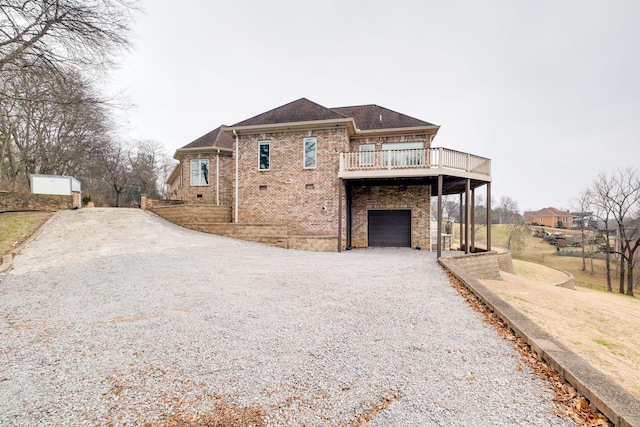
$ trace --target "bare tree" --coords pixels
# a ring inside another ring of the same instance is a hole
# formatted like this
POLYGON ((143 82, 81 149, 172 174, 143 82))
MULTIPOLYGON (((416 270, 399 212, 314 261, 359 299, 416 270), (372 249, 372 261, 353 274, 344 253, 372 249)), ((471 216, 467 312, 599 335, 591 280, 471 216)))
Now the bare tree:
POLYGON ((59 73, 41 67, 40 74, 35 75, 31 72, 16 74, 12 80, 0 82, 4 91, 16 96, 0 97, 0 178, 13 183, 13 187, 27 185, 29 173, 49 174, 74 175, 79 173, 87 159, 97 156, 102 148, 104 136, 108 131, 109 122, 104 106, 97 102, 91 86, 82 76, 72 70, 59 73), (43 102, 33 99, 42 99, 54 96, 59 102, 43 102))
POLYGON ((56 69, 73 65, 79 67, 103 68, 112 64, 112 55, 116 50, 128 46, 132 11, 137 9, 134 0, 0 0, 0 72, 8 65, 28 67, 38 62, 43 62, 56 69))
POLYGON ((519 252, 523 250, 525 246, 525 237, 530 234, 530 230, 528 226, 524 222, 521 217, 516 217, 516 219, 513 223, 509 224, 509 232, 507 241, 506 245, 508 249, 515 252, 519 252))
POLYGON ((107 100, 95 90, 96 79, 113 64, 116 52, 129 46, 130 26, 138 8, 135 0, 0 0, 0 179, 14 189, 25 186, 29 173, 72 174, 82 176, 94 190, 102 186, 106 161, 113 148, 108 135, 112 126, 107 117, 107 100))
POLYGON ((635 253, 640 245, 640 175, 637 169, 628 168, 614 171, 612 176, 614 184, 614 197, 611 201, 612 209, 612 214, 617 224, 618 232, 619 249, 621 269, 620 270, 620 292, 623 293, 625 280, 624 269, 626 265, 627 273, 627 283, 626 294, 633 297, 633 278, 635 253))
POLYGON ((640 244, 640 175, 637 169, 629 168, 626 169, 618 169, 611 173, 601 173, 593 184, 592 190, 594 198, 594 204, 599 217, 605 223, 605 236, 607 259, 607 282, 608 290, 611 290, 610 268, 609 261, 609 252, 617 253, 619 260, 619 292, 633 296, 633 280, 636 252, 640 244), (610 241, 609 224, 611 220, 615 223, 618 245, 614 248, 610 241), (625 291, 625 280, 627 286, 625 291))
POLYGON ((127 185, 131 177, 131 148, 113 141, 110 145, 110 149, 104 160, 105 176, 105 181, 107 181, 116 195, 115 202, 115 206, 119 208, 121 196, 127 185))
POLYGON ((130 156, 131 172, 130 184, 139 188, 141 194, 146 194, 152 197, 159 197, 164 184, 163 177, 164 177, 163 170, 167 164, 165 151, 165 147, 157 141, 146 140, 136 142, 130 156))
POLYGON ((612 184, 609 178, 605 174, 601 174, 593 184, 590 194, 592 198, 592 205, 595 210, 594 214, 604 226, 603 230, 599 226, 596 230, 604 242, 605 263, 607 283, 607 290, 612 292, 611 267, 611 253, 612 249, 611 240, 611 236, 609 226, 612 214, 612 208, 610 202, 613 191, 612 184))
MULTIPOLYGON (((578 196, 573 200, 574 208, 580 213, 580 220, 577 225, 574 221, 574 225, 579 228, 581 235, 582 271, 586 271, 586 244, 587 246, 586 232, 589 228, 589 224, 584 222, 585 215, 590 209, 593 198, 591 193, 589 190, 585 190, 578 194, 578 196)), ((592 255, 591 257, 592 273, 593 275, 593 266, 592 255)))
POLYGON ((517 218, 519 215, 519 211, 518 202, 509 196, 504 196, 500 198, 499 205, 497 209, 498 216, 499 220, 499 224, 513 224, 517 223, 517 218))

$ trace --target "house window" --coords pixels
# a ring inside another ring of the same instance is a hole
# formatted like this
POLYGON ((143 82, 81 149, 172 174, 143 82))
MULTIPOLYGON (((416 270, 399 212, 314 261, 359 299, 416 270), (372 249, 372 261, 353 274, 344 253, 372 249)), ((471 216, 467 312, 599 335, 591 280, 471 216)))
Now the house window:
POLYGON ((190 180, 191 186, 201 186, 209 184, 209 159, 196 159, 191 161, 191 173, 190 180))
POLYGON ((259 141, 259 170, 270 170, 270 141, 259 141))
POLYGON ((359 146, 360 156, 360 166, 367 166, 374 165, 375 157, 375 144, 364 144, 359 146))
POLYGON ((313 137, 304 138, 304 169, 316 168, 317 164, 317 138, 313 137))
POLYGON ((382 151, 390 151, 390 153, 384 153, 384 166, 388 166, 389 159, 391 162, 391 166, 420 166, 424 164, 423 157, 424 155, 422 142, 412 142, 410 143, 390 143, 382 145, 382 151))

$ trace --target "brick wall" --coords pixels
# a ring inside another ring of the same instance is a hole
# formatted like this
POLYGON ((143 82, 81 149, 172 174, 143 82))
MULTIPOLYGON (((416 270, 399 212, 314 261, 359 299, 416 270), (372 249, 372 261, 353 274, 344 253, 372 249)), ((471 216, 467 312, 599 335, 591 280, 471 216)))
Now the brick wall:
POLYGON ((500 280, 500 268, 497 254, 494 252, 486 252, 452 257, 445 257, 446 264, 453 267, 456 270, 461 270, 465 273, 476 279, 481 279, 500 280))
POLYGON ((500 271, 503 271, 508 273, 515 274, 513 263, 510 251, 500 249, 497 253, 497 258, 499 266, 500 271))
POLYGON ((194 204, 216 204, 218 195, 220 205, 231 205, 233 200, 234 170, 234 163, 231 155, 224 153, 195 153, 184 155, 181 159, 180 168, 177 179, 172 184, 170 190, 170 198, 181 200, 194 204), (209 159, 209 184, 200 186, 191 186, 191 173, 190 162, 197 159, 209 159), (219 179, 219 186, 217 186, 217 176, 219 179))
POLYGON ((223 223, 227 223, 231 222, 231 206, 201 205, 176 205, 174 206, 154 206, 149 209, 160 216, 172 222, 187 228, 192 228, 191 224, 198 225, 196 224, 223 223))
POLYGON ((173 223, 193 230, 230 237, 238 239, 262 243, 283 248, 297 249, 313 251, 337 251, 337 236, 306 236, 290 234, 290 226, 286 223, 270 223, 240 224, 232 223, 231 206, 199 205, 185 205, 161 206, 154 206, 150 208, 151 211, 173 223))
MULTIPOLYGON (((74 206, 74 195, 67 196, 63 195, 48 195, 24 193, 6 192, 0 192, 0 211, 15 210, 36 210, 53 211, 71 209, 79 206, 74 206)), ((79 201, 79 192, 77 198, 79 201)))
POLYGON ((81 196, 81 192, 77 191, 74 191, 72 194, 72 204, 73 208, 81 208, 82 206, 81 196))
POLYGON ((382 187, 374 186, 372 187, 354 187, 352 191, 352 246, 356 248, 368 246, 368 211, 376 209, 411 209, 411 247, 418 246, 428 248, 430 241, 430 186, 390 186, 382 187))
POLYGON ((266 134, 241 135, 239 139, 239 161, 240 177, 238 210, 240 223, 288 223, 289 233, 294 235, 337 238, 338 231, 339 153, 345 151, 348 145, 348 136, 345 128, 319 130, 282 132, 266 134), (310 136, 317 137, 317 167, 313 169, 303 169, 303 139, 310 136), (270 170, 261 172, 258 168, 258 141, 271 140, 271 151, 270 170))

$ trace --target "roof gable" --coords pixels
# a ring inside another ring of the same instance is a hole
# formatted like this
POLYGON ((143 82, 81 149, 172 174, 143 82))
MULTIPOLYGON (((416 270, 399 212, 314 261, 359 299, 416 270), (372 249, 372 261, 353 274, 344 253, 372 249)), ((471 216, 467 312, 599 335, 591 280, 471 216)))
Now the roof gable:
POLYGON ((344 119, 344 116, 332 110, 315 103, 305 98, 301 98, 297 100, 258 115, 235 124, 233 127, 248 126, 270 125, 275 124, 303 122, 325 120, 344 119))
POLYGON ((195 140, 181 148, 182 149, 204 148, 211 147, 226 148, 230 149, 233 148, 234 142, 233 137, 221 131, 223 126, 219 126, 219 127, 195 140))
POLYGON ((434 124, 405 115, 397 112, 374 104, 357 106, 332 108, 332 110, 346 117, 353 118, 356 124, 357 130, 373 130, 435 126, 434 124))

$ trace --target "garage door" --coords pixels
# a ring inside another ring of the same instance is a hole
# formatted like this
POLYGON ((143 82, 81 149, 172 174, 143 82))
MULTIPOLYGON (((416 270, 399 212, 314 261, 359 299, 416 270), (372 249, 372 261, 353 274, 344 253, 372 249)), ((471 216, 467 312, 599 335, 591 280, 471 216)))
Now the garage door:
POLYGON ((368 246, 383 247, 411 247, 411 210, 370 210, 368 213, 368 246))

